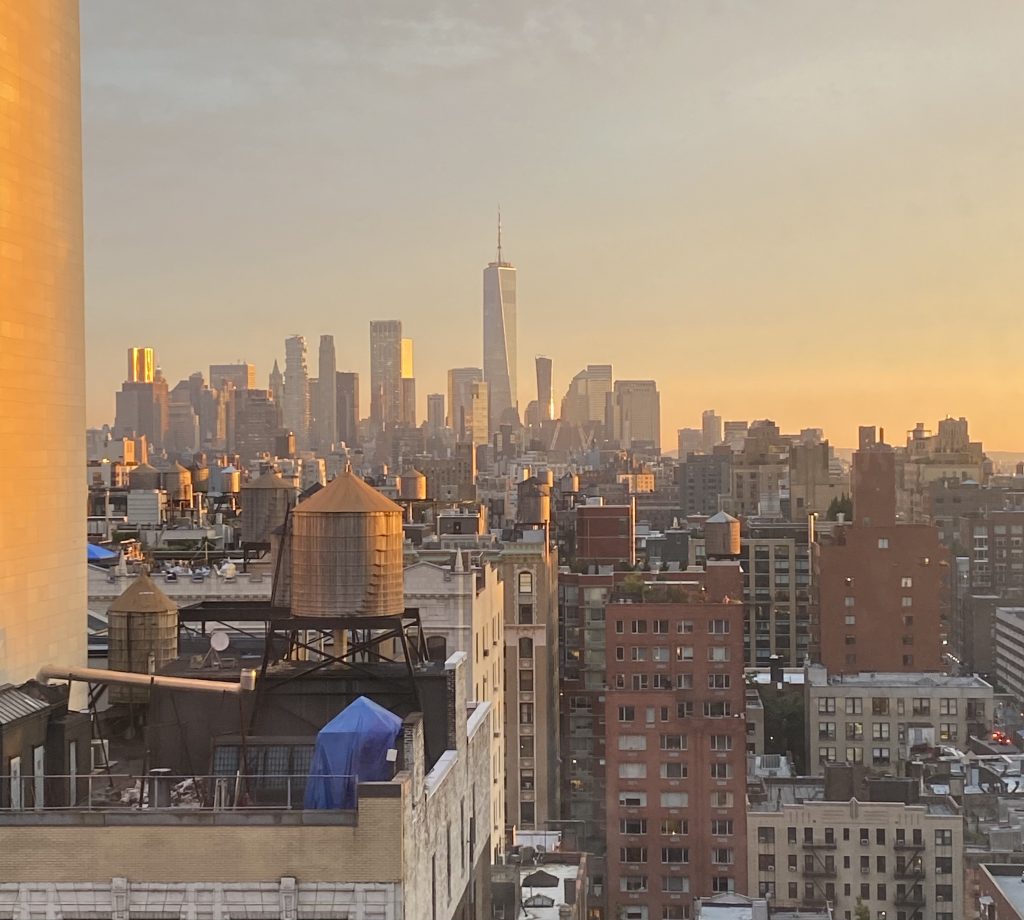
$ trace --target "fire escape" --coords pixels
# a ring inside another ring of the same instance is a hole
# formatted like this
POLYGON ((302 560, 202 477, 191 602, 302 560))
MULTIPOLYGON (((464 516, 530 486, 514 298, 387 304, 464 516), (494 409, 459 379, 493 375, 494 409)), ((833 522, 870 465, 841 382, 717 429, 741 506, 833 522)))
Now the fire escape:
POLYGON ((906 920, 922 920, 925 903, 924 883, 925 877, 923 836, 921 830, 915 829, 911 840, 907 841, 900 828, 893 845, 896 852, 896 860, 894 876, 897 881, 895 901, 896 907, 906 911, 906 920))
POLYGON ((835 897, 834 886, 831 881, 837 877, 835 855, 831 852, 837 849, 833 828, 826 828, 823 839, 815 840, 812 835, 805 834, 803 845, 804 850, 802 875, 805 881, 805 887, 802 905, 808 908, 820 908, 831 905, 835 897), (813 885, 814 895, 808 897, 807 884, 813 885))

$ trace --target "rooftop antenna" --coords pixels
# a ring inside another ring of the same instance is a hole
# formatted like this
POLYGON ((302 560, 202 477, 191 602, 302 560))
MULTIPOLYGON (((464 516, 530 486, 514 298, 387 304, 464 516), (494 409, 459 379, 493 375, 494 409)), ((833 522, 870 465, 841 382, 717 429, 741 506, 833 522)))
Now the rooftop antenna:
POLYGON ((497 262, 500 266, 502 263, 502 253, 501 230, 501 214, 500 205, 499 203, 497 214, 497 262))

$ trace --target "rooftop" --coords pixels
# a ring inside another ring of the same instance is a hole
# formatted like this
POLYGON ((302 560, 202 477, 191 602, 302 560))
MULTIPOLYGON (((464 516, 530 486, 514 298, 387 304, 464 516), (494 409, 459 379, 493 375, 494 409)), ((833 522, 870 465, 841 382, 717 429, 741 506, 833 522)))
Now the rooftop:
POLYGON ((807 669, 807 682, 813 687, 829 686, 834 687, 844 686, 857 687, 977 689, 992 689, 991 685, 978 676, 954 676, 940 673, 910 672, 864 672, 849 674, 829 675, 824 667, 816 666, 807 669))
POLYGON ((1024 881, 1022 881, 1022 867, 1018 865, 983 864, 981 868, 1008 903, 1014 910, 1018 917, 1024 918, 1024 881))

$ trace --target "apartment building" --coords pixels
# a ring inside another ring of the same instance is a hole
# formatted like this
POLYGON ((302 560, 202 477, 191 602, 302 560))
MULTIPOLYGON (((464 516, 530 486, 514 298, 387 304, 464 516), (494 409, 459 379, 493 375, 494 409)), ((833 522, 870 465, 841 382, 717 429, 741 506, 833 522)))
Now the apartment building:
POLYGON ((807 747, 810 770, 820 774, 828 763, 861 764, 872 771, 898 774, 917 748, 931 748, 942 745, 965 746, 970 736, 986 735, 993 712, 993 687, 977 676, 958 677, 939 674, 869 673, 831 675, 823 666, 815 665, 805 669, 807 747))
POLYGON ((993 625, 993 658, 995 678, 999 685, 1014 695, 1018 701, 1024 701, 1024 607, 1008 607, 996 607, 993 625))
POLYGON ((737 600, 740 572, 735 562, 711 562, 705 571, 636 585, 624 580, 606 609, 605 630, 607 689, 604 702, 606 778, 606 881, 608 916, 630 920, 680 920, 691 916, 694 897, 744 889, 746 744, 745 697, 742 657, 742 604, 737 600))
POLYGON ((963 914, 963 817, 952 798, 919 804, 890 801, 826 801, 824 785, 799 779, 768 784, 760 795, 752 795, 747 814, 747 853, 750 892, 769 898, 774 907, 817 908, 830 904, 836 920, 856 920, 858 905, 865 905, 871 918, 882 920, 958 920, 963 914))

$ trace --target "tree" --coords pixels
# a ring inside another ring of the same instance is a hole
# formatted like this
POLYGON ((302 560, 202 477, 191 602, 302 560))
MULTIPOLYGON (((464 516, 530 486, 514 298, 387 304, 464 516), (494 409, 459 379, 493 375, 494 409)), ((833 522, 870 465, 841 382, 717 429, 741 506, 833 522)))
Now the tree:
POLYGON ((777 690, 765 688, 760 688, 765 717, 765 752, 792 756, 796 770, 801 771, 805 767, 804 706, 803 694, 789 689, 777 690))
POLYGON ((844 514, 845 520, 852 521, 853 517, 853 511, 852 498, 843 492, 840 497, 832 499, 826 512, 826 519, 830 521, 836 521, 840 513, 844 514))
POLYGON ((854 911, 854 920, 871 920, 870 910, 867 905, 866 906, 858 896, 854 911))

